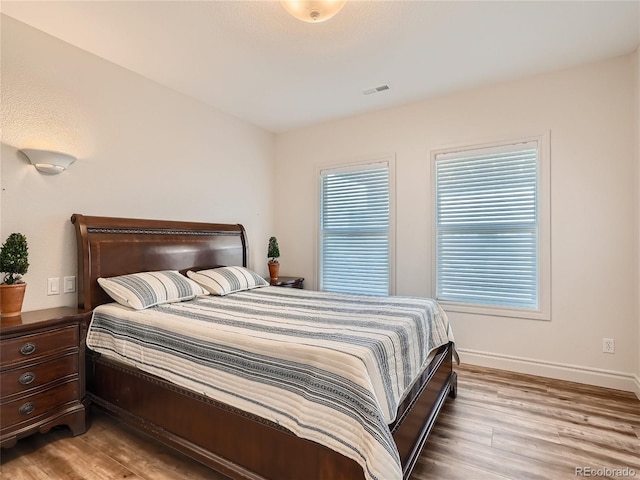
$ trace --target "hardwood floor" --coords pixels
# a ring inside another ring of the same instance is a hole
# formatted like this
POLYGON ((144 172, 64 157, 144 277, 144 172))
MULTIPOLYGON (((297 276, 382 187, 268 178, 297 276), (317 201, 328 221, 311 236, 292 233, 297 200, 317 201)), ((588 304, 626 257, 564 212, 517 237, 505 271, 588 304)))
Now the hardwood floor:
MULTIPOLYGON (((414 471, 412 480, 456 479, 473 480, 575 479, 584 476, 609 478, 640 477, 640 401, 631 393, 466 365, 458 367, 458 397, 446 404, 414 471)), ((186 479, 221 480, 225 478, 209 469, 128 428, 105 414, 95 412, 91 428, 83 435, 72 438, 67 429, 56 429, 45 435, 36 435, 20 440, 15 448, 1 451, 0 477, 9 480, 51 479, 56 480, 113 479, 117 478, 139 480, 186 479)))

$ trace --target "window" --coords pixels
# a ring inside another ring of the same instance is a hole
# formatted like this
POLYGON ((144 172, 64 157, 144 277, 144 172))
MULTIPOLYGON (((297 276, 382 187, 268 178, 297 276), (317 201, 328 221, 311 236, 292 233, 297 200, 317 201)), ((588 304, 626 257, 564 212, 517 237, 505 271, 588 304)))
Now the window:
POLYGON ((320 201, 319 270, 320 290, 336 292, 378 295, 388 295, 390 291, 390 161, 381 162, 338 168, 320 170, 320 201))
POLYGON ((549 303, 548 204, 548 169, 541 168, 543 155, 542 138, 487 147, 441 152, 434 154, 435 202, 435 297, 453 310, 535 318, 548 318, 549 303))

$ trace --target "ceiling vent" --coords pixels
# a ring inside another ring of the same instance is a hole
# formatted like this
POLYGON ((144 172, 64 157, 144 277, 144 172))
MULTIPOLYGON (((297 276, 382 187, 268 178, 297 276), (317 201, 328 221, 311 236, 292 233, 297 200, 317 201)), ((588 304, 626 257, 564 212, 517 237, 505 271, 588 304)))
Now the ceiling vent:
POLYGON ((365 95, 369 95, 381 92, 390 89, 389 85, 385 84, 386 85, 377 86, 377 87, 364 90, 363 93, 365 95))

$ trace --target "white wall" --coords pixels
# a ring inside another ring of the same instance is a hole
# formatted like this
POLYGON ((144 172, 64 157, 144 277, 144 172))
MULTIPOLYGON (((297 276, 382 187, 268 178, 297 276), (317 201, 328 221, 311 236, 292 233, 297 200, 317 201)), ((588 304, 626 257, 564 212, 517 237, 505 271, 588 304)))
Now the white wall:
POLYGON ((7 17, 2 15, 2 68, 1 235, 3 242, 11 231, 23 232, 29 240, 30 267, 25 279, 28 283, 23 311, 62 305, 76 305, 76 294, 46 295, 46 278, 76 275, 76 242, 70 216, 74 213, 97 215, 217 222, 243 223, 248 232, 252 252, 251 267, 266 275, 266 248, 268 236, 272 233, 272 203, 270 182, 273 176, 274 154, 274 135, 164 87, 7 17), (64 151, 80 158, 67 171, 54 177, 38 173, 16 150, 21 148, 44 148, 64 151))
POLYGON ((451 313, 450 317, 464 361, 633 390, 634 373, 637 369, 639 300, 637 227, 640 216, 634 199, 639 186, 636 171, 637 141, 634 132, 634 64, 632 54, 599 63, 487 87, 285 133, 277 137, 276 231, 281 245, 283 272, 306 276, 309 288, 315 286, 314 269, 317 201, 316 170, 319 165, 372 157, 383 152, 396 152, 397 231, 396 270, 398 295, 428 295, 432 294, 430 150, 445 145, 478 142, 551 132, 552 292, 552 321, 541 321, 451 313), (602 353, 602 337, 615 338, 616 354, 602 353))

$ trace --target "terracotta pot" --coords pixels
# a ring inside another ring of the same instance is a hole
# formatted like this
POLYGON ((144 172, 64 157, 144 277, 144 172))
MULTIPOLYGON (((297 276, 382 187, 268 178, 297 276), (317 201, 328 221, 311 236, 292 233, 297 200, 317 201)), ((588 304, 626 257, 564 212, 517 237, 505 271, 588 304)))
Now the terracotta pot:
POLYGON ((26 287, 26 283, 19 283, 11 285, 0 284, 0 312, 2 317, 9 317, 21 315, 22 306, 26 287))
POLYGON ((269 271, 271 280, 276 280, 278 279, 279 271, 279 267, 280 267, 279 263, 268 263, 269 271))

